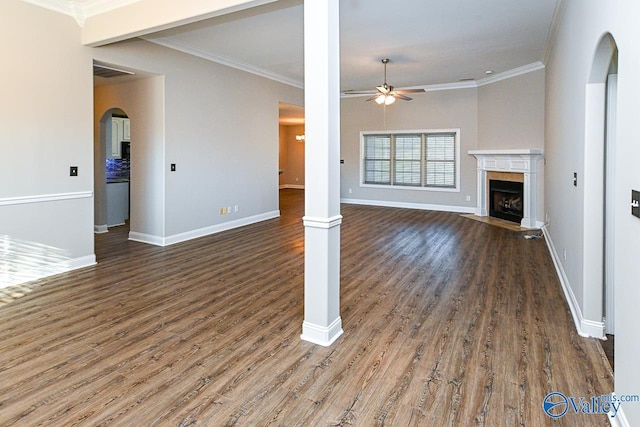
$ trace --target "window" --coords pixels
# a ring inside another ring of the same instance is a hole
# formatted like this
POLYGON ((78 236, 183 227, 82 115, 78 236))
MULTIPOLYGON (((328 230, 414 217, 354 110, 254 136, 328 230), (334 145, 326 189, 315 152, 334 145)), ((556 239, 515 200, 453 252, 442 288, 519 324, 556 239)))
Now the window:
POLYGON ((366 186, 385 186, 452 191, 458 190, 459 158, 459 130, 439 130, 437 131, 401 132, 390 134, 379 134, 368 132, 362 134, 363 171, 362 176, 362 184, 366 186))

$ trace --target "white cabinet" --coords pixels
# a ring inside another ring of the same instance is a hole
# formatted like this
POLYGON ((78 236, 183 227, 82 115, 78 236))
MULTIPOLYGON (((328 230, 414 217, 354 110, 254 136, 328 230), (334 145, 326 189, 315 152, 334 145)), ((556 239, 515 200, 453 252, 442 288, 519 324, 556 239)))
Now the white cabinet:
POLYGON ((107 154, 109 157, 116 158, 121 158, 121 141, 130 141, 130 119, 126 118, 116 117, 112 117, 112 129, 111 142, 110 149, 107 154))
POLYGON ((126 118, 124 118, 123 121, 123 136, 122 140, 125 141, 130 141, 130 119, 126 118))
POLYGON ((129 182, 117 182, 115 183, 107 183, 106 187, 107 193, 107 225, 110 227, 124 224, 129 215, 129 182))

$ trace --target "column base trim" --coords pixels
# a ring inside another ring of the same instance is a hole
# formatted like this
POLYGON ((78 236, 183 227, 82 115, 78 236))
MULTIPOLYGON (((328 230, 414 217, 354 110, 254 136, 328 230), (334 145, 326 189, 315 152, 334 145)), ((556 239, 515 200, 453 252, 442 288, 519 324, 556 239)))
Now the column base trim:
POLYGON ((321 346, 329 346, 335 342, 343 333, 340 316, 328 326, 323 326, 304 321, 302 326, 303 332, 301 335, 301 339, 321 346))

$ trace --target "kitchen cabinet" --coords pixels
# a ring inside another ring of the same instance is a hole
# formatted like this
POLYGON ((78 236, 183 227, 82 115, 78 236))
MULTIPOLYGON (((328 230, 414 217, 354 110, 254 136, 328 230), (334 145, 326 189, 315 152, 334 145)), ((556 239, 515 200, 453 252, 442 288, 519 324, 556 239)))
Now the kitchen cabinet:
POLYGON ((110 227, 119 225, 123 225, 129 216, 129 181, 118 181, 116 182, 107 182, 106 188, 107 196, 107 226, 110 227))
POLYGON ((122 158, 121 147, 121 141, 130 141, 130 119, 126 118, 118 117, 112 117, 112 127, 111 144, 110 149, 107 153, 109 157, 116 158, 122 158))

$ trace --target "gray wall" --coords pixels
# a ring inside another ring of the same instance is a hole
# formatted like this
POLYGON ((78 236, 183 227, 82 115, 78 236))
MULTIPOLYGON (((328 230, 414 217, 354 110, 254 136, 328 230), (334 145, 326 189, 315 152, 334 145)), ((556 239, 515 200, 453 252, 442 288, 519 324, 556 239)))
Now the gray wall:
POLYGON ((62 269, 75 268, 93 263, 93 198, 92 97, 91 50, 80 45, 80 29, 72 18, 17 0, 0 1, 0 49, 4 63, 0 70, 0 83, 2 98, 0 105, 0 140, 3 164, 0 168, 0 233, 15 244, 9 257, 0 262, 16 265, 20 244, 41 248, 20 254, 37 264, 63 263, 62 269), (78 166, 78 177, 70 177, 70 166, 78 166), (60 256, 47 261, 47 256, 54 253, 60 256))
MULTIPOLYGON (((162 123, 164 134, 147 142, 147 148, 160 146, 160 153, 149 159, 137 147, 140 134, 140 120, 123 105, 103 105, 103 108, 119 107, 125 109, 132 121, 132 181, 140 158, 150 160, 154 171, 145 178, 155 181, 145 183, 145 188, 152 188, 153 200, 163 199, 163 227, 148 227, 143 223, 138 223, 132 205, 132 227, 144 234, 146 239, 167 243, 205 234, 227 227, 278 214, 278 188, 279 102, 302 104, 302 90, 150 43, 136 40, 95 49, 95 59, 164 76, 164 102, 153 120, 154 126, 162 123), (221 215, 220 208, 238 205, 238 212, 221 215), (176 172, 169 172, 170 163, 176 163, 176 172)), ((147 216, 140 216, 141 221, 146 221, 147 216)))
POLYGON ((535 71, 478 87, 478 149, 491 149, 544 148, 544 105, 545 69, 535 71))
MULTIPOLYGON (((547 66, 546 83, 546 183, 554 183, 545 187, 546 208, 551 218, 548 232, 557 251, 567 249, 567 260, 560 259, 561 266, 580 305, 591 294, 602 289, 583 289, 583 246, 591 236, 584 229, 584 187, 572 185, 573 171, 577 172, 579 177, 584 177, 585 131, 589 124, 585 119, 585 88, 588 81, 596 49, 603 35, 611 33, 619 47, 618 116, 616 125, 615 174, 614 203, 608 207, 615 222, 615 312, 616 328, 615 351, 615 391, 619 394, 637 394, 640 377, 637 361, 640 353, 640 330, 637 326, 640 291, 638 284, 638 243, 640 239, 640 220, 630 214, 630 189, 640 189, 640 176, 636 162, 640 155, 640 128, 638 124, 638 101, 640 97, 640 83, 637 78, 640 74, 640 28, 637 23, 640 7, 636 2, 613 0, 608 2, 588 1, 569 1, 547 66)), ((640 425, 640 403, 622 405, 629 425, 640 425)))
POLYGON ((394 205, 409 204, 417 207, 421 205, 427 206, 456 207, 472 211, 476 204, 476 162, 474 157, 467 154, 468 150, 476 149, 478 142, 478 103, 477 88, 429 92, 422 94, 414 94, 412 102, 398 101, 394 104, 385 108, 373 102, 365 102, 363 97, 343 98, 341 102, 341 157, 345 162, 341 167, 341 197, 349 201, 364 202, 368 201, 385 202, 394 205), (460 129, 461 159, 461 168, 460 191, 456 192, 372 188, 360 187, 360 135, 361 131, 448 129, 451 128, 460 129), (471 201, 466 201, 467 194, 471 197, 471 201))

